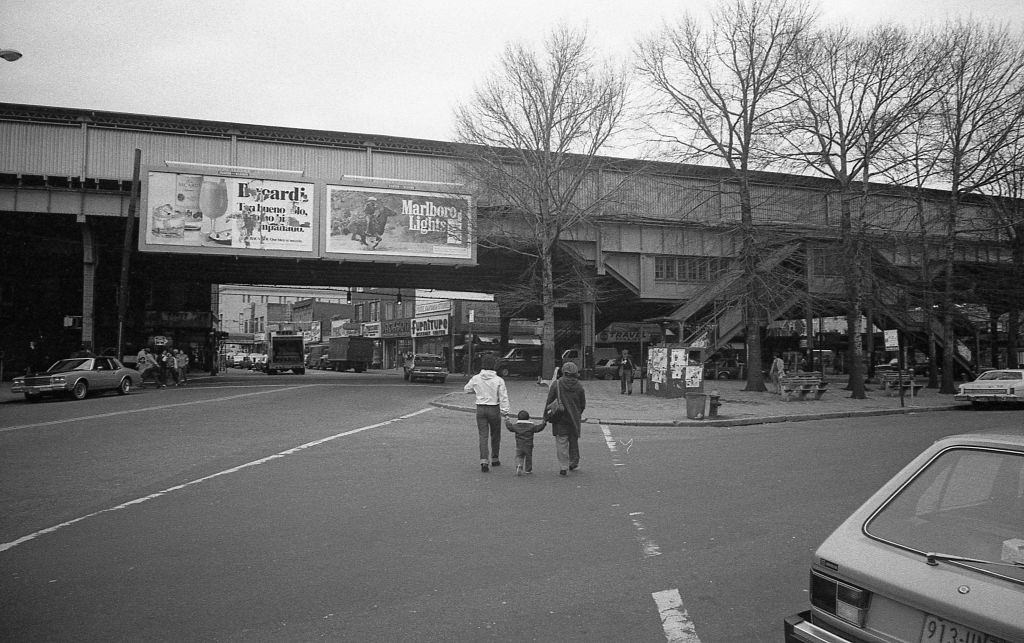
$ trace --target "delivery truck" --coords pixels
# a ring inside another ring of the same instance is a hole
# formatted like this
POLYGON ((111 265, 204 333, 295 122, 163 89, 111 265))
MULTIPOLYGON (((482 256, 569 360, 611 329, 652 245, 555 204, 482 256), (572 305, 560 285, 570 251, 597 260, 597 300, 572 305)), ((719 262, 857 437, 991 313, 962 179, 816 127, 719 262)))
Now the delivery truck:
POLYGON ((373 340, 359 336, 349 336, 347 337, 331 337, 329 340, 327 368, 337 371, 343 371, 352 370, 356 372, 364 372, 372 361, 374 348, 373 340))
POLYGON ((305 374, 305 349, 303 336, 298 334, 276 333, 272 332, 268 334, 267 347, 267 358, 264 371, 269 375, 284 371, 290 371, 296 374, 305 374))

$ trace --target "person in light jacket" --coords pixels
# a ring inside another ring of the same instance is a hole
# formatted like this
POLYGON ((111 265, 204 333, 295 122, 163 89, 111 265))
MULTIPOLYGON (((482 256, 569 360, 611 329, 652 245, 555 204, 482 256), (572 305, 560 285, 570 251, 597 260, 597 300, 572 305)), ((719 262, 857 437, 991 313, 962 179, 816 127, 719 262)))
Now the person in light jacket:
POLYGON ((510 404, 504 379, 495 373, 496 359, 491 355, 485 355, 482 360, 480 372, 472 377, 463 388, 466 393, 476 393, 476 417, 479 439, 480 468, 482 472, 488 472, 490 466, 500 466, 499 454, 502 424, 501 418, 510 414, 510 404))
POLYGON ((584 388, 578 379, 579 369, 575 363, 567 361, 562 368, 562 374, 548 392, 545 409, 556 397, 560 397, 565 413, 563 417, 551 421, 557 445, 557 455, 560 467, 559 475, 566 476, 568 470, 574 470, 579 467, 580 457, 578 442, 581 430, 582 414, 586 406, 586 397, 584 388))

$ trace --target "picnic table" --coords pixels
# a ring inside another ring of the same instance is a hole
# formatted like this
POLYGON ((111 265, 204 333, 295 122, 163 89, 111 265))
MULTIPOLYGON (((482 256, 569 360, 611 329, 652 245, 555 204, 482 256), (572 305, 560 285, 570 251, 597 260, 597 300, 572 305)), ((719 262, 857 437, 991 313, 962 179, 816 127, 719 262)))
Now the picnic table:
POLYGON ((820 372, 798 372, 782 375, 779 380, 780 393, 785 401, 790 401, 794 394, 801 400, 807 399, 808 394, 813 394, 813 400, 819 400, 827 390, 828 384, 820 372))
POLYGON ((892 370, 879 373, 878 376, 883 389, 889 397, 894 395, 901 389, 909 392, 912 397, 925 385, 918 382, 914 373, 906 370, 900 371, 892 370))

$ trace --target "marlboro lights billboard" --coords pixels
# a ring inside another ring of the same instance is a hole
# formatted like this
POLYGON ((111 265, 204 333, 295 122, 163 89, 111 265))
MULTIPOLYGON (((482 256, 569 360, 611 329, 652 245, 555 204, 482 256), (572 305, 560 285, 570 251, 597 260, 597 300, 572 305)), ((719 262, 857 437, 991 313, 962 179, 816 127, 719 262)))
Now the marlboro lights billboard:
POLYGON ((327 217, 324 227, 324 254, 326 258, 350 260, 466 264, 475 264, 476 259, 473 238, 474 211, 471 198, 467 195, 358 186, 327 185, 325 203, 327 217))
POLYGON ((316 256, 319 219, 315 201, 316 186, 314 182, 198 174, 151 170, 145 173, 140 216, 140 249, 165 252, 229 254, 249 254, 273 256, 316 256))

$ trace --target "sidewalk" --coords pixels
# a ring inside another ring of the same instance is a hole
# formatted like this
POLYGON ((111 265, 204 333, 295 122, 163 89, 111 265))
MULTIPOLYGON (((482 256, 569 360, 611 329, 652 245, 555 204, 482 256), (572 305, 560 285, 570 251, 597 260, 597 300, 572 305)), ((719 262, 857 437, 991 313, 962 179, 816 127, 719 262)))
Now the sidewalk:
MULTIPOLYGON (((620 395, 618 380, 598 380, 584 381, 588 405, 584 413, 584 421, 590 423, 659 426, 732 426, 821 419, 934 411, 964 408, 964 404, 954 402, 951 395, 940 395, 936 389, 921 388, 916 397, 905 396, 902 409, 899 396, 888 396, 875 384, 868 384, 865 400, 851 400, 845 379, 831 377, 828 390, 820 400, 784 401, 778 394, 745 392, 745 380, 722 380, 705 382, 705 392, 718 391, 721 403, 717 418, 696 420, 686 418, 686 400, 682 398, 665 398, 640 394, 639 381, 635 382, 633 395, 620 395)), ((535 418, 542 413, 548 388, 531 379, 510 377, 506 381, 513 413, 524 408, 535 418)), ((437 407, 475 413, 474 397, 461 391, 468 377, 457 373, 449 376, 445 387, 438 386, 439 397, 432 402, 437 407), (441 393, 445 388, 451 392, 441 393)), ((10 393, 10 383, 5 381, 0 389, 0 404, 23 401, 22 395, 10 393)), ((396 382, 402 382, 401 369, 368 372, 396 382)), ((196 373, 189 378, 193 381, 210 378, 206 374, 196 373)))
MULTIPOLYGON (((583 381, 588 399, 583 421, 591 423, 658 426, 731 426, 861 416, 898 414, 945 410, 965 407, 962 403, 954 402, 951 395, 940 395, 936 389, 921 388, 916 397, 905 395, 903 408, 898 393, 890 398, 878 385, 868 384, 864 400, 851 400, 846 380, 831 378, 828 390, 820 400, 794 400, 786 402, 779 395, 766 392, 757 393, 744 391, 746 381, 724 380, 705 382, 705 393, 718 391, 721 403, 717 419, 688 419, 686 415, 686 400, 682 398, 665 398, 639 394, 639 382, 635 382, 633 395, 620 395, 620 382, 603 380, 583 381)), ((542 412, 548 389, 535 381, 518 378, 507 378, 506 383, 513 413, 524 408, 535 418, 542 412)), ((440 397, 433 404, 444 408, 473 412, 475 408, 473 395, 454 391, 440 397)), ((449 377, 449 382, 464 384, 467 378, 459 373, 449 377)))

